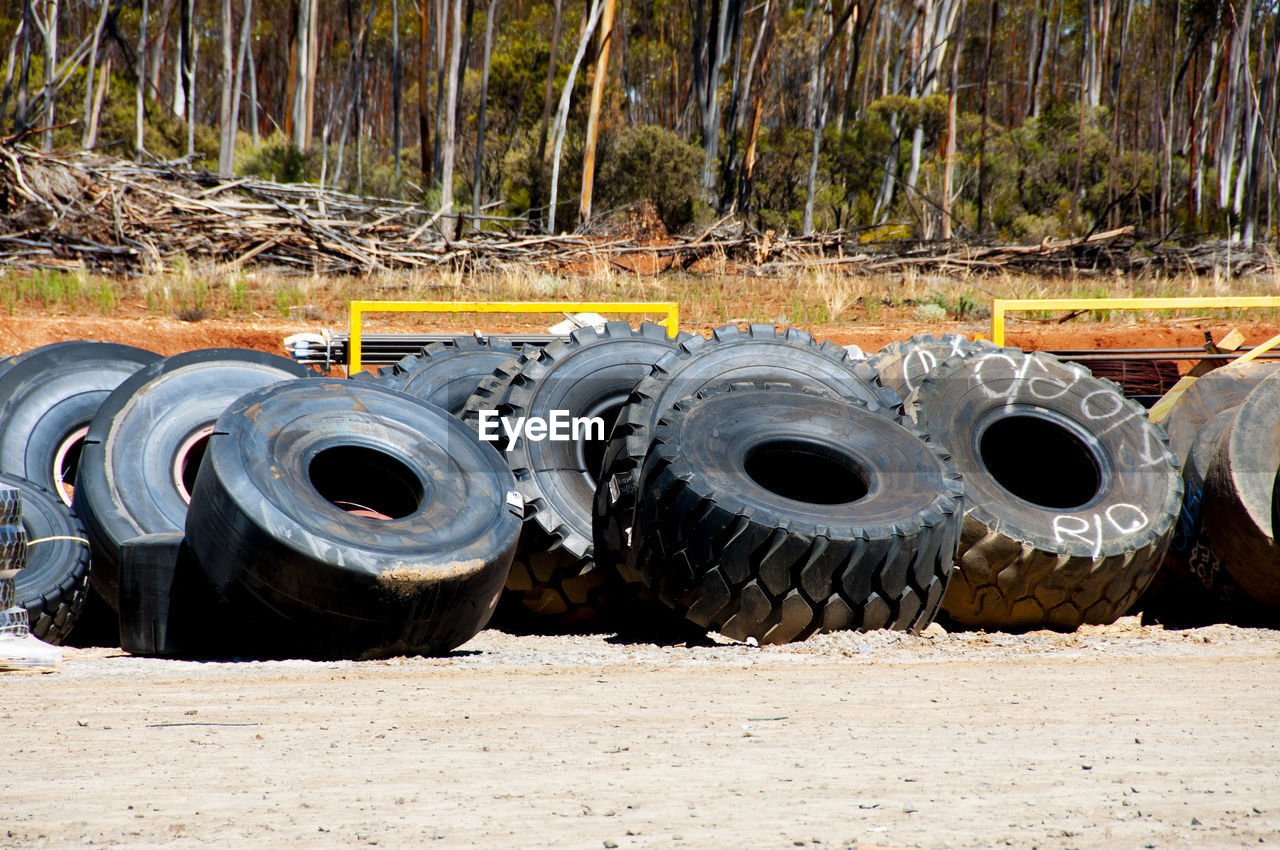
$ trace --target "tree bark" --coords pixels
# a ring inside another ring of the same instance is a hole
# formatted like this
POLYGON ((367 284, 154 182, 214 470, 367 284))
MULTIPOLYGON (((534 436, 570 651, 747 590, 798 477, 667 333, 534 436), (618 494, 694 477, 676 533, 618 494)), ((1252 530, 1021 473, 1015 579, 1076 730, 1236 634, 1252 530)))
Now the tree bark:
MULTIPOLYGON (((96 132, 91 136, 91 128, 95 123, 92 117, 94 111, 95 89, 94 82, 98 49, 101 37, 106 21, 110 3, 104 0, 101 7, 97 24, 94 31, 93 40, 85 76, 85 93, 83 101, 84 125, 81 142, 83 148, 94 147, 96 132)), ((0 106, 0 116, 4 111, 0 106)))
POLYGON ((145 116, 145 84, 146 74, 145 70, 146 60, 148 0, 142 0, 142 4, 136 60, 137 64, 137 84, 135 88, 135 135, 134 154, 136 160, 141 161, 145 150, 144 128, 145 116))
POLYGON ((563 141, 567 127, 568 113, 574 81, 592 35, 603 11, 603 0, 592 0, 590 15, 585 22, 580 42, 563 89, 562 90, 556 122, 552 132, 555 142, 552 160, 552 168, 548 217, 548 232, 554 232, 560 163, 563 141))
POLYGON ((401 79, 398 34, 399 27, 398 0, 393 0, 392 55, 393 146, 394 168, 395 177, 398 185, 401 178, 401 162, 402 146, 401 109, 400 97, 401 79))
POLYGON ((952 192, 954 168, 956 156, 957 104, 959 65, 962 51, 966 5, 965 0, 961 0, 955 32, 952 39, 954 43, 948 83, 948 112, 941 195, 941 212, 940 231, 942 240, 949 241, 952 237, 952 192))
POLYGON ((446 93, 446 109, 444 135, 442 142, 441 198, 439 213, 441 217, 449 215, 453 207, 453 185, 456 127, 457 116, 456 99, 460 66, 462 15, 462 0, 451 0, 452 11, 450 40, 451 44, 451 55, 448 64, 449 70, 446 93))
POLYGON ((418 0, 419 24, 418 86, 420 146, 421 164, 425 186, 430 186, 434 175, 429 115, 431 111, 430 98, 430 81, 431 75, 430 4, 429 0, 418 0))

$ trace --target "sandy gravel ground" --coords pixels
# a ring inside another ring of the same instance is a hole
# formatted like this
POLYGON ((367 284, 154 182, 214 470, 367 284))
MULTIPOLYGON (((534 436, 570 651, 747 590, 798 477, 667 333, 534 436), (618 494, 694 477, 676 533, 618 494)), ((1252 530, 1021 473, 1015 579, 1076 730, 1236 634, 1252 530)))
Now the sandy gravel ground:
POLYGON ((115 650, 68 650, 62 673, 0 676, 0 741, 7 769, 0 781, 0 845, 7 847, 151 846, 618 847, 1206 848, 1280 845, 1280 632, 1217 627, 1172 633, 1129 621, 1072 635, 837 635, 777 649, 725 644, 687 647, 622 642, 609 636, 529 637, 487 631, 451 657, 351 663, 194 663, 131 658, 115 650))

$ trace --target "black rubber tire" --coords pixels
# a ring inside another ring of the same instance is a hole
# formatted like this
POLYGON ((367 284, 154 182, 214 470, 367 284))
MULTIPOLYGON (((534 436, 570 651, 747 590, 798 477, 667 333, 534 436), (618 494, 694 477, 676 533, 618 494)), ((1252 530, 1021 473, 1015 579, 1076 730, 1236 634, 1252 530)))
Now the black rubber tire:
POLYGON ((0 474, 0 484, 18 489, 21 493, 22 507, 21 527, 24 532, 25 564, 15 579, 17 603, 27 611, 31 632, 46 642, 60 644, 67 639, 76 623, 87 598, 90 572, 90 547, 82 525, 72 512, 54 494, 32 482, 8 474, 0 474))
POLYGON ((820 630, 886 628, 918 631, 930 622, 942 599, 955 559, 963 508, 961 480, 944 453, 899 423, 865 405, 811 392, 739 384, 678 403, 660 422, 642 472, 630 565, 661 598, 696 624, 735 639, 777 643, 800 640, 820 630))
POLYGON ((74 469, 80 438, 102 402, 127 377, 150 363, 160 359, 160 354, 116 343, 79 341, 49 345, 23 354, 18 362, 0 377, 0 472, 21 476, 58 495, 68 505, 72 494, 63 484, 62 469, 74 469))
POLYGON ((1204 526, 1205 480, 1219 441, 1227 431, 1237 412, 1236 407, 1218 414, 1201 427, 1183 466, 1184 495, 1176 528, 1164 563, 1140 602, 1145 620, 1176 627, 1192 627, 1223 623, 1242 625, 1260 625, 1274 619, 1280 608, 1270 614, 1241 588, 1213 549, 1204 526))
POLYGON ((1147 587, 1163 559, 1175 526, 1183 488, 1163 431, 1112 383, 1092 377, 1084 367, 1041 354, 1005 349, 950 359, 929 374, 904 407, 927 435, 950 451, 964 478, 967 508, 957 568, 942 607, 952 622, 968 627, 1015 630, 1045 627, 1070 631, 1082 624, 1108 624, 1123 614, 1147 587))
POLYGON ((21 491, 13 487, 0 487, 0 525, 5 525, 17 522, 20 518, 22 512, 21 491))
POLYGON ((794 328, 781 329, 757 323, 742 331, 733 325, 714 329, 709 338, 694 336, 682 341, 677 349, 657 361, 651 374, 637 385, 611 433, 593 503, 593 555, 599 568, 616 572, 625 583, 639 585, 642 577, 626 567, 639 473, 651 441, 652 430, 677 401, 697 394, 709 387, 744 381, 768 381, 828 387, 844 398, 861 401, 892 416, 898 415, 900 400, 896 393, 880 384, 873 369, 865 361, 849 359, 846 349, 829 341, 818 344, 810 334, 794 328))
POLYGON ((1275 364, 1253 361, 1245 364, 1223 366, 1197 378, 1182 394, 1171 408, 1162 425, 1168 435, 1170 448, 1180 466, 1184 466, 1203 427, 1223 411, 1239 406, 1256 386, 1275 371, 1275 364))
POLYGON ((481 410, 496 410, 501 417, 548 417, 553 410, 565 410, 570 417, 601 417, 606 427, 600 437, 562 441, 517 439, 513 445, 500 444, 526 505, 526 526, 507 586, 531 612, 566 621, 586 622, 609 609, 618 589, 613 573, 600 573, 592 559, 593 516, 592 507, 609 429, 620 414, 636 384, 647 375, 658 360, 675 350, 684 337, 671 338, 663 326, 647 322, 634 329, 626 321, 617 321, 598 328, 576 329, 567 340, 555 340, 542 349, 528 349, 514 364, 505 365, 484 381, 468 401, 463 418, 478 431, 481 410))
POLYGON ((120 548, 124 541, 145 534, 180 532, 184 527, 188 500, 207 436, 219 415, 239 397, 258 387, 316 375, 309 368, 278 355, 243 349, 219 348, 185 352, 155 362, 132 374, 103 401, 85 436, 73 505, 84 524, 93 548, 93 585, 112 608, 118 610, 120 548))
POLYGON ((938 336, 927 334, 917 334, 904 341, 889 342, 868 359, 868 363, 875 369, 881 383, 895 391, 902 398, 906 398, 915 390, 926 375, 947 359, 976 351, 997 349, 994 344, 985 340, 971 340, 961 334, 945 334, 938 336))
POLYGON ((234 403, 217 421, 186 517, 188 545, 220 597, 255 628, 257 651, 269 656, 354 657, 395 653, 444 653, 472 638, 488 621, 508 573, 521 523, 521 503, 510 472, 495 450, 479 442, 467 426, 441 409, 391 389, 342 379, 308 378, 253 390, 234 403))
POLYGON ((488 337, 462 336, 453 341, 429 344, 418 354, 405 357, 397 363, 379 370, 375 375, 368 372, 357 373, 352 379, 375 381, 389 388, 408 393, 443 408, 455 416, 461 416, 467 401, 482 379, 492 374, 494 370, 517 358, 520 352, 507 341, 488 337))
POLYGON ((1206 480, 1204 522, 1213 550, 1225 564, 1232 576, 1253 599, 1269 608, 1280 606, 1280 548, 1276 539, 1280 492, 1276 484, 1280 461, 1280 371, 1260 382, 1249 394, 1217 443, 1206 480))

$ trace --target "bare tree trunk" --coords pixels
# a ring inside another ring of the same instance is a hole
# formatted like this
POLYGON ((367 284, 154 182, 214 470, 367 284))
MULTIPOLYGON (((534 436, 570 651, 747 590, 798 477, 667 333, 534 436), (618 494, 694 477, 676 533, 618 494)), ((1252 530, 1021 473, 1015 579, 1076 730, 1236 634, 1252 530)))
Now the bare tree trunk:
POLYGON ((0 127, 2 127, 4 116, 7 111, 9 99, 13 92, 12 86, 17 60, 18 49, 20 44, 25 44, 26 21, 25 14, 19 18, 19 23, 10 40, 6 69, 6 76, 3 91, 0 95, 0 127))
POLYGON ((29 77, 32 41, 35 28, 35 18, 32 4, 33 0, 23 0, 22 53, 22 59, 15 105, 15 113, 14 124, 15 133, 22 133, 28 126, 29 77))
MULTIPOLYGON (((437 36, 435 44, 436 62, 436 98, 434 122, 435 138, 433 153, 433 169, 435 174, 440 174, 442 170, 442 153, 445 87, 445 70, 450 39, 457 35, 450 35, 448 21, 448 0, 434 0, 436 11, 436 30, 437 36)), ((419 0, 425 3, 433 0, 419 0)))
MULTIPOLYGON (((94 110, 94 79, 98 49, 101 37, 106 21, 110 3, 104 0, 101 7, 97 24, 94 31, 93 40, 85 76, 85 93, 83 101, 84 123, 81 143, 84 148, 92 147, 94 143, 91 139, 90 130, 94 123, 91 116, 94 110)), ((12 70, 12 55, 9 66, 12 70)), ((0 115, 3 111, 0 106, 0 115)))
POLYGON ((254 53, 251 46, 248 50, 250 113, 251 144, 256 149, 260 144, 258 123, 259 119, 256 66, 254 53))
POLYGON ((135 159, 141 161, 144 152, 145 88, 144 81, 146 77, 145 69, 146 59, 148 4, 148 0, 142 0, 142 4, 136 60, 137 64, 137 84, 135 88, 135 142, 134 149, 135 159))
POLYGON ((101 68, 98 84, 92 107, 87 120, 87 125, 83 145, 84 149, 91 149, 96 146, 99 119, 103 102, 108 88, 110 78, 111 58, 107 54, 101 68))
POLYGON ((952 238, 952 197, 953 175, 956 156, 957 100, 959 66, 963 43, 964 21, 966 6, 965 0, 960 0, 957 25, 952 40, 954 44, 948 83, 948 114, 941 196, 941 238, 946 241, 952 238))
POLYGON ((187 156, 194 156, 195 91, 194 87, 196 60, 195 54, 196 46, 193 23, 194 13, 194 0, 184 0, 182 8, 182 57, 183 88, 186 106, 185 111, 187 126, 187 156))
POLYGON ((419 122, 421 153, 421 164, 425 187, 430 186, 433 178, 433 161, 430 130, 430 79, 431 75, 430 24, 430 0, 418 0, 419 28, 418 83, 419 111, 419 122))
POLYGON ((401 86, 401 79, 398 33, 399 25, 398 0, 393 0, 392 57, 392 89, 393 111, 393 146, 394 168, 395 177, 398 185, 401 178, 401 164, 402 142, 400 90, 401 86))
POLYGON ((243 81, 247 54, 251 59, 252 55, 249 44, 252 34, 252 0, 244 0, 240 33, 240 38, 236 64, 235 79, 232 96, 231 124, 233 128, 233 140, 240 125, 239 117, 243 90, 243 81))
POLYGON ((294 94, 291 113, 292 131, 292 145, 300 150, 306 150, 309 144, 307 128, 307 96, 310 58, 312 53, 310 46, 311 23, 310 18, 312 7, 311 0, 298 0, 296 31, 296 72, 293 89, 294 94))
MULTIPOLYGON (((55 112, 56 72, 58 40, 58 0, 45 0, 44 10, 45 18, 43 22, 36 18, 42 36, 44 52, 43 123, 45 127, 52 127, 56 122, 55 112)), ((52 151, 53 129, 43 133, 42 150, 52 151)))
POLYGON ((552 166, 550 193, 550 203, 547 220, 549 232, 554 232, 560 162, 564 137, 567 127, 568 113, 574 81, 592 35, 603 11, 603 0, 592 0, 589 17, 584 23, 582 35, 561 95, 558 112, 552 134, 555 139, 552 166))
POLYGON ((552 110, 556 64, 559 43, 561 38, 563 22, 563 6, 564 0, 554 0, 554 17, 551 38, 548 73, 544 93, 544 104, 539 134, 538 151, 538 162, 543 161, 545 157, 548 132, 552 110))
POLYGON ((600 46, 596 64, 589 106, 583 162, 583 170, 579 218, 579 223, 584 224, 590 219, 592 204, 592 191, 594 179, 596 146, 600 109, 603 97, 603 93, 608 73, 608 65, 613 26, 615 0, 604 0, 604 9, 600 29, 600 46))
POLYGON ((990 0, 987 34, 982 79, 981 104, 981 127, 979 149, 977 193, 977 232, 982 233, 985 229, 985 160, 989 113, 989 98, 990 70, 992 51, 998 14, 998 0, 990 0))
MULTIPOLYGON (((156 21, 156 34, 151 38, 150 51, 147 63, 149 75, 149 81, 147 94, 153 101, 159 97, 160 87, 160 78, 164 56, 164 50, 167 39, 168 23, 171 16, 174 0, 164 0, 160 14, 156 21)), ((110 0, 106 0, 105 5, 110 5, 110 0)))
POLYGON ((447 82, 445 126, 442 144, 441 199, 439 216, 447 216, 452 212, 453 202, 453 182, 457 112, 456 99, 460 66, 462 15, 462 0, 451 0, 452 11, 451 30, 451 55, 448 64, 449 73, 447 82))
POLYGON ((234 30, 231 6, 231 0, 221 0, 222 31, 220 37, 222 50, 221 97, 219 114, 220 134, 218 173, 223 176, 230 176, 233 167, 236 129, 232 122, 234 58, 233 48, 234 30))
POLYGON ((486 124, 487 99, 495 23, 500 11, 500 0, 490 0, 486 23, 480 94, 477 118, 477 134, 474 165, 472 211, 474 217, 481 214, 483 196, 483 161, 486 124))
MULTIPOLYGON (((807 236, 813 232, 813 222, 815 203, 817 168, 825 119, 825 100, 823 96, 825 53, 826 32, 825 27, 828 17, 829 6, 825 6, 818 16, 818 32, 815 41, 811 76, 813 113, 812 115, 813 131, 810 162, 806 181, 806 197, 802 222, 802 233, 807 236)), ((840 30, 837 26, 832 35, 840 30)))
MULTIPOLYGON (((720 209, 722 213, 732 212, 736 208, 740 186, 736 176, 740 171, 737 136, 754 104, 752 97, 755 74, 766 39, 771 37, 771 11, 774 0, 765 0, 760 28, 747 64, 746 76, 739 90, 735 88, 734 104, 731 108, 730 122, 727 138, 728 147, 722 169, 721 186, 722 191, 720 209)), ((739 2, 738 28, 741 29, 741 6, 739 2)))
POLYGON ((759 39, 763 40, 763 48, 759 62, 759 81, 751 98, 749 127, 733 207, 740 207, 744 214, 749 212, 758 142, 768 70, 771 62, 774 38, 777 27, 780 3, 776 2, 771 5, 767 5, 759 39))
POLYGON ((304 150, 309 149, 313 135, 315 112, 317 75, 319 55, 318 26, 318 0, 303 0, 310 3, 310 11, 309 16, 310 32, 308 38, 308 45, 310 52, 307 68, 306 80, 305 119, 305 141, 304 150))

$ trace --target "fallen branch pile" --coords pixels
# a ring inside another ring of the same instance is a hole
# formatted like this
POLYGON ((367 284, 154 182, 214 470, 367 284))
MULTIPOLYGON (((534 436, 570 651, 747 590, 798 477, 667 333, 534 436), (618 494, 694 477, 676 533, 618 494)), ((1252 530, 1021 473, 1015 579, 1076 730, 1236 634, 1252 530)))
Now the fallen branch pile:
POLYGON ((449 238, 460 227, 456 217, 441 217, 417 204, 397 200, 364 198, 308 184, 280 184, 253 178, 220 179, 184 161, 136 163, 91 153, 46 154, 24 145, 0 141, 0 268, 80 267, 113 273, 159 272, 181 263, 212 262, 233 269, 249 264, 307 273, 360 274, 372 271, 531 264, 551 270, 589 270, 603 263, 620 270, 650 273, 694 268, 701 260, 724 259, 727 270, 757 274, 783 273, 789 268, 829 265, 851 274, 882 274, 914 269, 939 273, 978 273, 1006 270, 1045 274, 1161 273, 1220 273, 1237 276, 1277 270, 1276 252, 1217 243, 1188 248, 1142 243, 1129 227, 1090 235, 1086 238, 1020 246, 982 246, 916 242, 862 242, 848 230, 796 238, 756 232, 728 217, 699 235, 656 240, 588 235, 538 235, 525 232, 523 221, 483 216, 484 230, 466 226, 463 238, 449 238))

